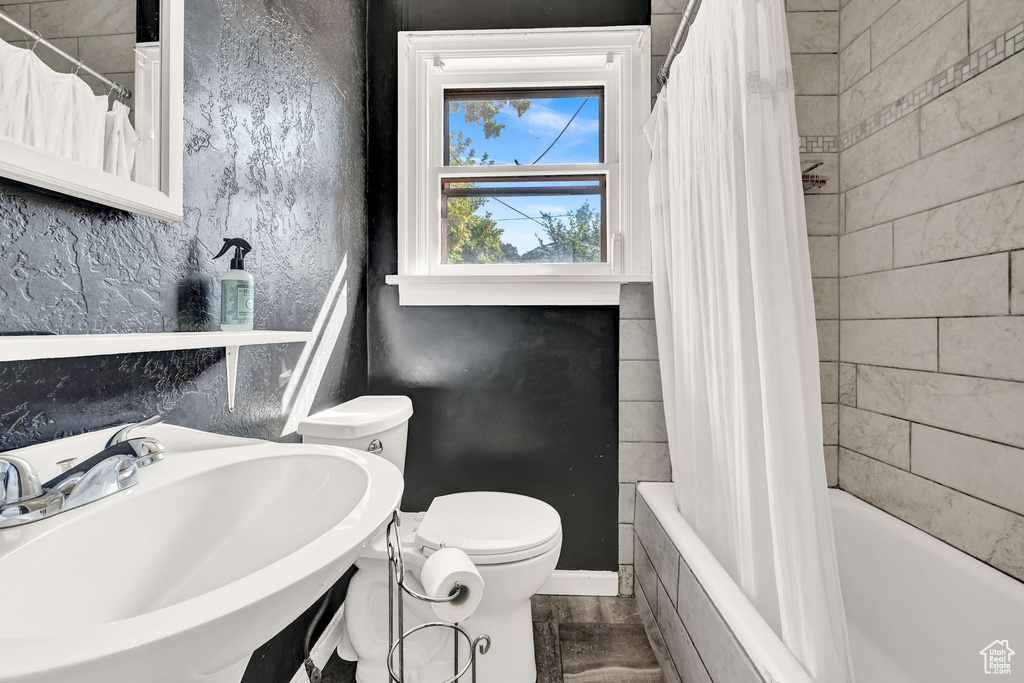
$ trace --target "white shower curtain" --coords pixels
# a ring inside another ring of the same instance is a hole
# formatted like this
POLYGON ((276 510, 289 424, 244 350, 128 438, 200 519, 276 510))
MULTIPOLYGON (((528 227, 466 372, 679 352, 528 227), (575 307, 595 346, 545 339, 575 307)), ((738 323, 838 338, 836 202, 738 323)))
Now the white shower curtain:
POLYGON ((40 148, 46 148, 48 129, 45 124, 49 102, 48 94, 50 89, 52 70, 38 68, 35 63, 39 60, 30 50, 19 48, 0 39, 0 136, 40 148))
POLYGON ((818 356, 784 0, 708 0, 703 5, 646 128, 652 149, 651 194, 656 320, 673 477, 679 509, 817 683, 842 683, 854 680, 829 513, 823 457, 818 356))
POLYGON ((48 71, 47 111, 43 119, 47 132, 45 149, 49 152, 99 169, 103 169, 105 132, 104 125, 108 102, 106 96, 94 94, 90 86, 74 74, 52 71, 39 60, 36 68, 48 71))
POLYGON ((106 115, 103 169, 107 172, 128 180, 132 180, 132 172, 140 140, 130 122, 130 108, 117 100, 106 115))
POLYGON ((34 52, 0 40, 0 137, 40 148, 48 152, 130 180, 138 139, 130 123, 128 107, 117 101, 109 111, 107 96, 94 94, 91 87, 74 73, 58 72, 46 65, 34 52))

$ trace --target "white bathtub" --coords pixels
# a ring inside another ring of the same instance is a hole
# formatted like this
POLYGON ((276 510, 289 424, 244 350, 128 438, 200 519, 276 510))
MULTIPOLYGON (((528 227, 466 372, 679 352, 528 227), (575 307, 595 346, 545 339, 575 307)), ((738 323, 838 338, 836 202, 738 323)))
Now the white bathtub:
POLYGON ((1024 681, 1024 584, 898 519, 846 493, 836 490, 830 492, 841 580, 857 680, 861 683, 966 683, 974 681, 1024 681), (1010 648, 1019 652, 1009 675, 986 675, 981 651, 995 641, 1007 640, 1010 648))
MULTIPOLYGON (((1024 584, 842 491, 829 492, 857 683, 970 683, 974 681, 1024 681, 1024 584), (986 675, 982 650, 996 641, 1005 641, 1020 654, 1011 658, 1011 674, 986 675)), ((756 679, 780 683, 811 683, 808 675, 677 511, 671 483, 638 484, 635 555, 640 610, 653 641, 664 643, 660 654, 670 679, 692 682, 732 683, 756 679), (676 583, 678 603, 666 597, 671 583, 676 583), (705 610, 692 602, 706 599, 711 605, 705 610), (678 553, 678 566, 674 575, 671 557, 678 553), (687 587, 687 581, 699 583, 699 588, 687 587)))

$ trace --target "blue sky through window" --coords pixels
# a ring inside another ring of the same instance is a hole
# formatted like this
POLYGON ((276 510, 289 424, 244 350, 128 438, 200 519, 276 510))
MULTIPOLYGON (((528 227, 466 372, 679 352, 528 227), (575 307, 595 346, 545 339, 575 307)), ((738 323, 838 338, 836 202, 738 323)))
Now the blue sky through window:
MULTIPOLYGON (((601 98, 593 95, 545 97, 529 92, 531 105, 521 116, 509 105, 502 107, 494 121, 505 125, 497 137, 485 138, 483 123, 467 123, 463 111, 448 114, 449 132, 456 135, 461 133, 472 140, 470 147, 475 150, 474 162, 480 164, 485 156, 496 165, 530 165, 601 163, 601 125, 600 114, 601 98)), ((601 210, 600 197, 584 195, 549 196, 490 198, 478 213, 490 212, 492 217, 504 231, 502 240, 513 245, 523 254, 539 246, 538 237, 546 237, 538 221, 542 212, 561 218, 574 212, 587 200, 597 213, 601 210)))

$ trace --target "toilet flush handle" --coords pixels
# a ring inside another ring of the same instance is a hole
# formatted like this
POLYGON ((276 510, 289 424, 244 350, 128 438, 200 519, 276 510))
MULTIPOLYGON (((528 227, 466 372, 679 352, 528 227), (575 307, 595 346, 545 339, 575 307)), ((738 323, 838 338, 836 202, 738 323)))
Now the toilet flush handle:
POLYGON ((380 455, 383 450, 383 446, 380 440, 375 439, 368 445, 368 452, 374 455, 380 455))

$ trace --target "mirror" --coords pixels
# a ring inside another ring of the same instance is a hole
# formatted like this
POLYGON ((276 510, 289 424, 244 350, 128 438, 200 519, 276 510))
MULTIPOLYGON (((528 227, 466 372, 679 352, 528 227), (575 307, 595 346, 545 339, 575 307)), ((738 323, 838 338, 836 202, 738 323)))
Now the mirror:
POLYGON ((106 205, 174 222, 182 219, 182 93, 183 3, 167 0, 0 0, 0 176, 106 205))

